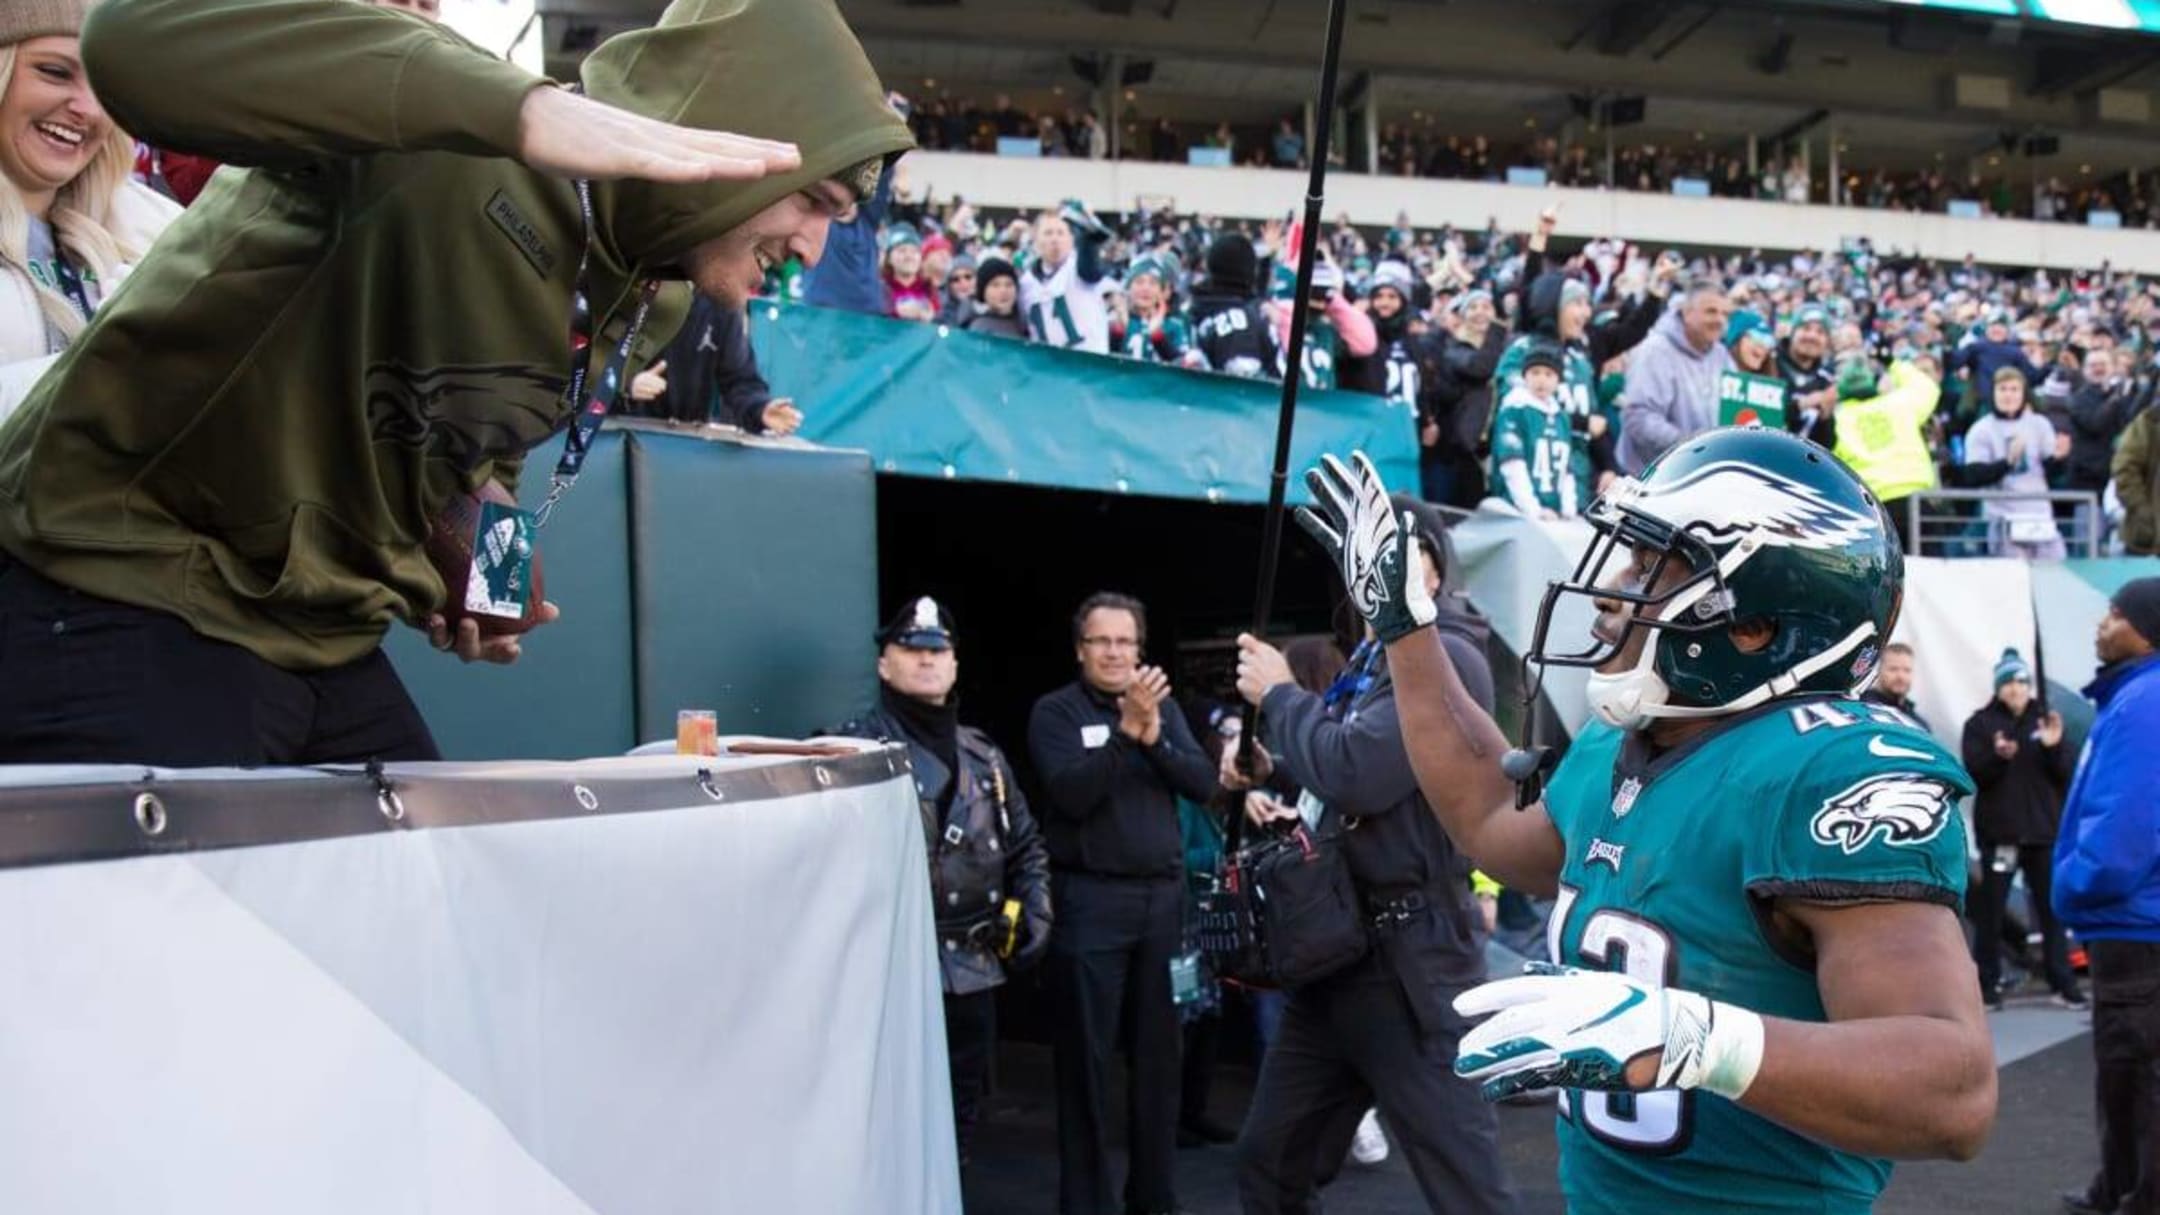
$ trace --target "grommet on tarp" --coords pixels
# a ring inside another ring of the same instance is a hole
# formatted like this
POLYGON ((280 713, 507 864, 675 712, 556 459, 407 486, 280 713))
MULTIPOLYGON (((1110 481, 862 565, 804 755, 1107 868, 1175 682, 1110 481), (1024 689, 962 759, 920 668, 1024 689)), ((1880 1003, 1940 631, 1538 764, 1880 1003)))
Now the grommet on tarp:
POLYGON ((597 810, 600 804, 597 795, 588 787, 581 784, 573 786, 573 795, 582 808, 589 811, 597 810))
POLYGON ((394 824, 401 823, 406 819, 406 811, 398 794, 388 778, 380 760, 370 760, 366 766, 365 774, 373 784, 377 795, 378 809, 385 819, 394 824))
POLYGON ((133 817, 139 829, 146 835, 153 837, 161 835, 165 830, 169 821, 166 809, 155 793, 144 791, 136 796, 133 803, 133 817))
POLYGON ((819 764, 814 769, 816 782, 821 787, 830 787, 833 780, 830 770, 819 764))
POLYGON ((716 776, 710 768, 701 768, 698 772, 697 782, 699 787, 709 799, 716 802, 724 800, 725 796, 723 791, 719 788, 716 776))

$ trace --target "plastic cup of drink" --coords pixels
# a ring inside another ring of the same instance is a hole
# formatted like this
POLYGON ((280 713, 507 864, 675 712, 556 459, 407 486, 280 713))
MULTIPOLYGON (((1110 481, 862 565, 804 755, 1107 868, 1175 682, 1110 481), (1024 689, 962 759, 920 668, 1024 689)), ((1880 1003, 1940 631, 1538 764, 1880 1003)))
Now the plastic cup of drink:
POLYGON ((677 731, 677 755, 714 756, 718 754, 716 713, 712 710, 682 710, 678 712, 677 731))

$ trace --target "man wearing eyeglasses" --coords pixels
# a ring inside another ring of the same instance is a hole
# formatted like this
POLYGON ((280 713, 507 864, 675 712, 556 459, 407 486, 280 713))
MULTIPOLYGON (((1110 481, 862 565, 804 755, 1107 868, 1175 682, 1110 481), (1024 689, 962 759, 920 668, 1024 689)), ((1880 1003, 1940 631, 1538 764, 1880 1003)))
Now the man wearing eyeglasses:
POLYGON ((1179 949, 1183 890, 1178 794, 1204 803, 1218 791, 1214 772, 1171 699, 1167 674, 1145 663, 1146 609, 1131 597, 1105 592, 1088 597, 1075 614, 1072 632, 1080 678, 1038 700, 1031 715, 1028 744, 1044 792, 1042 825, 1052 867, 1052 902, 1058 909, 1046 971, 1055 1007, 1060 1164, 1059 1215, 1174 1212, 1173 1166, 1179 1094, 1179 1026, 1169 970, 1179 949), (1109 1159, 1108 1066, 1123 1026, 1129 1026, 1128 1175, 1121 1202, 1113 1196, 1109 1159))

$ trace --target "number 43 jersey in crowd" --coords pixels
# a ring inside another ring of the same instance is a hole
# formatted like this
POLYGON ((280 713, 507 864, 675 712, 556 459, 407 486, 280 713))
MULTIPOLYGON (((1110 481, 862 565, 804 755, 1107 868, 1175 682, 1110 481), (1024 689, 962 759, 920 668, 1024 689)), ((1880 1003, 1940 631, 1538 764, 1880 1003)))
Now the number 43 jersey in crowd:
MULTIPOLYGON (((1567 850, 1548 940, 1558 962, 1692 991, 1771 1016, 1819 1023, 1827 1020, 1810 959, 1778 936, 1769 919, 1772 900, 1908 900, 1958 907, 1966 884, 1966 833, 1956 803, 1973 789, 1958 760, 1898 711, 1847 699, 1782 700, 1653 758, 1642 737, 1593 723, 1574 742, 1548 788, 1545 805, 1567 850)), ((1722 1097, 1701 1091, 1616 1094, 1570 1090, 1560 1094, 1560 1179, 1572 1215, 1630 1212, 1782 1212, 1833 1215, 1868 1212, 1889 1177, 1890 1162, 1843 1152, 1787 1130, 1722 1097)))

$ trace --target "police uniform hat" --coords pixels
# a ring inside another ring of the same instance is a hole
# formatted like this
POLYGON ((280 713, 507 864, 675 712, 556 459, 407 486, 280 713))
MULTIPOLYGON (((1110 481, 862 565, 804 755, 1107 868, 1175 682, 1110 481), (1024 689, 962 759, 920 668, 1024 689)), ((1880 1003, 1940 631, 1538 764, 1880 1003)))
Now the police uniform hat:
POLYGON ((903 606, 875 635, 880 646, 897 645, 911 649, 934 650, 952 649, 954 645, 954 628, 951 614, 940 602, 928 596, 921 596, 903 606))

